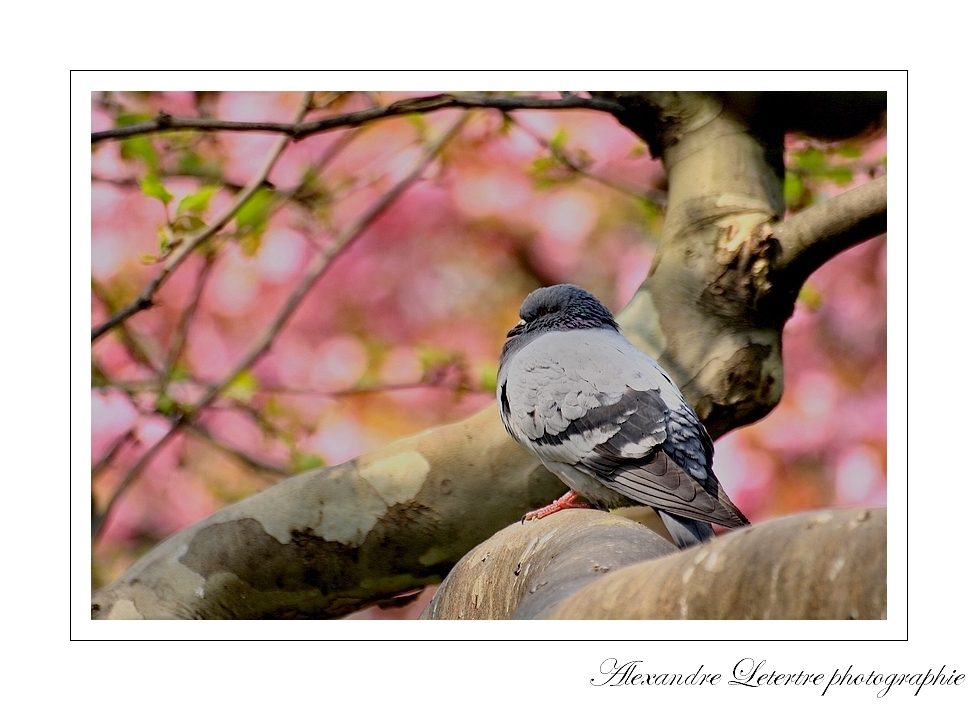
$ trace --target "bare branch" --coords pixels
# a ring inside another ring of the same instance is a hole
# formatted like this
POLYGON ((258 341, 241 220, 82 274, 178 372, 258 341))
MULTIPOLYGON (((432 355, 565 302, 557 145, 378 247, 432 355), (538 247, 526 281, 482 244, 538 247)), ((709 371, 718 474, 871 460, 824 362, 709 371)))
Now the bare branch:
MULTIPOLYGON (((143 365, 153 372, 157 372, 157 367, 152 361, 147 351, 139 341, 124 324, 120 324, 118 335, 123 345, 134 361, 143 365)), ((99 282, 92 278, 91 283, 92 292, 102 303, 108 312, 111 308, 111 301, 105 289, 99 282)))
MULTIPOLYGON (((134 300, 103 323, 93 328, 91 338, 93 342, 110 329, 129 318, 133 315, 152 306, 152 297, 178 266, 199 246, 204 243, 225 226, 252 195, 256 193, 265 182, 272 168, 288 144, 288 137, 283 137, 278 140, 269 154, 262 168, 235 198, 219 217, 208 226, 188 237, 166 260, 160 272, 140 293, 134 300)), ((297 117, 297 121, 305 114, 311 94, 305 94, 297 117)))
POLYGON ((173 370, 182 354, 193 317, 196 313, 206 283, 215 262, 215 257, 214 253, 208 253, 198 275, 193 293, 187 307, 181 316, 177 325, 174 339, 161 371, 159 386, 159 393, 165 393, 173 374, 173 370))
POLYGON ((290 476, 292 472, 277 465, 259 460, 247 453, 231 446, 219 440, 209 429, 199 423, 191 422, 186 425, 187 429, 208 445, 232 457, 248 467, 259 472, 266 472, 274 475, 274 481, 290 476))
POLYGON ((354 387, 330 391, 270 386, 271 387, 260 387, 262 392, 278 393, 303 396, 333 398, 337 398, 421 389, 442 389, 457 393, 462 392, 472 392, 473 388, 465 383, 452 383, 440 381, 422 381, 418 382, 391 384, 381 384, 372 386, 354 387))
POLYGON ((116 502, 138 475, 167 443, 185 426, 207 407, 243 372, 252 366, 267 350, 276 336, 312 287, 322 276, 335 259, 411 185, 415 182, 422 172, 444 146, 461 128, 467 117, 463 116, 436 143, 429 147, 410 173, 388 191, 358 220, 328 248, 316 254, 303 276, 272 323, 247 353, 231 370, 222 382, 211 386, 191 409, 183 412, 175 418, 170 428, 133 466, 127 473, 108 502, 102 514, 93 522, 93 539, 97 537, 116 502))
POLYGON ((94 481, 99 475, 117 455, 124 445, 135 440, 135 430, 129 429, 114 441, 113 443, 96 464, 92 467, 91 476, 94 481))
POLYGON ((493 108, 506 111, 524 109, 556 110, 561 109, 590 109, 612 112, 622 109, 616 102, 602 99, 589 99, 567 94, 556 100, 524 96, 500 97, 481 94, 439 94, 433 96, 401 100, 388 105, 303 123, 251 122, 224 121, 204 118, 183 118, 161 113, 153 120, 93 133, 91 139, 93 144, 110 139, 119 139, 144 134, 178 130, 266 132, 281 133, 297 141, 312 135, 344 127, 358 126, 371 121, 415 113, 425 113, 452 108, 493 108))

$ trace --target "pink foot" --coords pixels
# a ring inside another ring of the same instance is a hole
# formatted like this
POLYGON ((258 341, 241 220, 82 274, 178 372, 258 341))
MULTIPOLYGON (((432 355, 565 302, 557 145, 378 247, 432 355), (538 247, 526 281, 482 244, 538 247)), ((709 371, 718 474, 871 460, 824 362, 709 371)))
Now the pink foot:
POLYGON ((522 521, 525 522, 535 519, 541 519, 563 509, 578 508, 591 508, 591 504, 584 502, 576 502, 578 495, 576 491, 571 490, 547 506, 531 511, 524 515, 522 521))

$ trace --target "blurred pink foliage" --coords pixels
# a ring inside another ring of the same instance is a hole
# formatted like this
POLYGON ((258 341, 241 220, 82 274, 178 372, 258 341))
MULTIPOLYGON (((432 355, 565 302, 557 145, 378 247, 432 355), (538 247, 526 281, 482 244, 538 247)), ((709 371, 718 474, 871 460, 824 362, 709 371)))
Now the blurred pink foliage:
MULTIPOLYGON (((499 348, 525 294, 542 283, 573 282, 590 289, 615 311, 625 305, 649 270, 663 213, 648 197, 664 187, 664 172, 637 138, 609 115, 587 111, 517 111, 505 122, 498 111, 477 111, 417 181, 331 265, 265 353, 198 421, 206 429, 183 433, 166 445, 118 501, 93 552, 93 585, 106 584, 159 539, 299 469, 341 462, 402 436, 465 417, 492 403, 499 348)), ((92 466, 116 450, 93 478, 93 504, 100 511, 132 465, 171 426, 158 392, 163 367, 172 366, 166 397, 174 403, 193 403, 208 385, 222 380, 274 319, 312 258, 414 166, 424 147, 458 119, 460 111, 445 111, 326 133, 289 144, 268 178, 275 191, 291 191, 339 141, 350 141, 295 199, 276 205, 257 235, 222 238, 197 303, 192 300, 206 262, 202 253, 189 258, 155 296, 156 306, 127 321, 128 342, 116 329, 93 346, 92 466), (182 327, 187 339, 175 363, 168 361, 182 327)), ((818 506, 886 504, 886 237, 850 249, 824 266, 808 281, 784 333, 786 387, 781 403, 768 418, 718 440, 715 469, 729 494, 754 522, 818 506)), ((269 133, 182 133, 143 138, 157 161, 120 141, 99 142, 92 152, 92 324, 97 324, 137 295, 159 270, 160 227, 175 219, 176 206, 206 183, 219 186, 200 218, 211 220, 257 172, 277 138, 269 133), (152 169, 173 198, 168 205, 141 190, 140 181, 152 169)), ((100 94, 93 97, 92 129, 105 130, 127 115, 211 116, 224 119, 290 121, 302 97, 296 93, 100 94)), ((818 145, 829 166, 844 165, 852 174, 830 180, 791 166, 813 144, 796 137, 787 142, 788 184, 801 206, 864 182, 885 157, 885 136, 851 144, 859 150, 840 155, 818 145)), ((407 95, 355 93, 309 115, 350 112, 407 95)), ((415 617, 428 593, 400 613, 415 617)))

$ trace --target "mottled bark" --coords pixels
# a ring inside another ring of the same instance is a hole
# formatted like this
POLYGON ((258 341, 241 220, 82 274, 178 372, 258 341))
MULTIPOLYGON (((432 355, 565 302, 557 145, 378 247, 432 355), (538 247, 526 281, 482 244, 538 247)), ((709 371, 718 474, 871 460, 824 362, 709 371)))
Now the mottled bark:
MULTIPOLYGON (((798 248, 799 230, 793 233, 787 250, 782 240, 784 123, 793 117, 779 117, 772 99, 767 102, 768 113, 752 113, 759 103, 748 102, 749 95, 738 95, 739 102, 714 94, 683 92, 613 92, 597 94, 628 107, 617 118, 645 139, 664 162, 669 182, 669 203, 652 270, 636 296, 644 307, 623 312, 621 322, 639 335, 642 345, 670 371, 714 438, 763 417, 777 404, 783 389, 781 334, 804 279, 829 257, 855 243, 885 231, 885 178, 875 192, 884 199, 845 211, 855 217, 840 231, 831 210, 819 205, 811 209, 822 229, 809 233, 805 249, 798 248)), ((784 225, 808 220, 800 214, 784 225)))
POLYGON ((397 442, 344 464, 304 473, 220 511, 159 544, 111 585, 92 596, 92 614, 99 618, 229 618, 336 617, 442 579, 458 559, 492 533, 564 492, 564 487, 506 435, 495 412, 488 409, 464 421, 397 442))
POLYGON ((471 551, 452 571, 425 610, 423 619, 886 619, 886 509, 844 509, 807 512, 731 532, 701 546, 681 552, 651 531, 613 515, 594 511, 570 511, 525 525, 513 524, 471 551))
POLYGON ((512 524, 472 550, 455 566, 422 615, 422 619, 547 619, 569 596, 609 573, 643 561, 673 554, 678 550, 671 541, 640 524, 620 516, 592 510, 567 510, 533 522, 512 524))

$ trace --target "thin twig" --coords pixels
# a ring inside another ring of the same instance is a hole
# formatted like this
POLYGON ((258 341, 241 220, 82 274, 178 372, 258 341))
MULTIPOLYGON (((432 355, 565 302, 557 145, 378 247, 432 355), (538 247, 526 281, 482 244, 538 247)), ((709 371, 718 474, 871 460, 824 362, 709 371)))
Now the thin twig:
MULTIPOLYGON (((237 399, 229 398, 221 402, 215 402, 210 407, 215 410, 223 409, 239 411, 253 420, 263 432, 268 432, 291 446, 295 441, 294 431, 276 423, 258 408, 247 402, 237 399)), ((299 429, 305 435, 311 434, 312 430, 294 421, 289 424, 299 429)))
MULTIPOLYGON (((473 390, 469 386, 436 381, 420 381, 407 383, 381 384, 369 386, 345 388, 329 391, 283 386, 272 386, 260 385, 259 392, 264 393, 316 397, 335 398, 419 389, 427 389, 432 388, 454 390, 473 390)), ((130 394, 140 392, 156 392, 158 388, 158 382, 154 380, 131 380, 129 381, 117 381, 112 384, 130 394)), ((194 384, 202 388, 218 387, 218 383, 211 383, 192 380, 194 384)), ((231 405, 238 406, 245 404, 235 400, 231 405)))
POLYGON ((668 195, 662 191, 651 189, 646 193, 639 193, 628 187, 614 182, 590 172, 578 164, 560 148, 513 117, 509 117, 510 121, 532 138, 574 173, 636 199, 650 202, 661 208, 666 206, 668 195))
POLYGON ((133 429, 130 429, 116 439, 106 452, 94 466, 91 471, 91 476, 93 481, 97 478, 100 473, 107 467, 119 452, 123 446, 130 442, 135 440, 135 433, 133 429))
POLYGON ((282 133, 295 140, 343 127, 357 126, 375 120, 415 113, 424 113, 451 108, 492 108, 508 111, 524 109, 556 110, 563 109, 589 109, 611 112, 621 111, 622 107, 615 101, 566 95, 558 99, 543 99, 527 96, 498 97, 481 94, 439 94, 434 96, 405 99, 391 104, 303 123, 298 120, 292 123, 227 121, 203 118, 183 118, 161 113, 153 120, 114 128, 90 134, 92 144, 109 139, 120 139, 144 134, 178 130, 268 132, 282 133))
POLYGON ((189 431, 198 436, 202 441, 220 451, 231 456, 248 467, 260 471, 264 471, 276 474, 276 478, 287 477, 294 473, 271 463, 264 462, 253 457, 249 454, 233 447, 221 441, 206 427, 198 423, 190 422, 185 425, 189 431))
POLYGON ((461 128, 468 116, 463 115, 435 144, 429 147, 410 173, 390 189, 328 248, 315 255, 307 270, 272 323, 236 366, 229 373, 222 382, 210 387, 193 407, 177 416, 168 431, 132 466, 113 493, 101 515, 93 523, 93 540, 97 538, 114 506, 135 478, 170 440, 208 406, 242 373, 253 365, 268 349, 276 336, 308 293, 339 255, 343 253, 402 193, 418 179, 422 172, 446 144, 461 128))
POLYGON ((184 349, 192 320, 197 311, 203 291, 216 259, 214 252, 208 252, 197 278, 193 294, 187 307, 181 315, 175 331, 175 337, 162 368, 159 383, 159 392, 164 393, 167 389, 175 367, 184 349))
MULTIPOLYGON (((134 300, 103 323, 93 328, 91 338, 93 342, 107 331, 135 314, 152 306, 152 297, 173 272, 192 251, 209 239, 227 224, 251 196, 257 192, 266 180, 272 168, 288 144, 288 137, 282 137, 277 141, 261 169, 241 192, 237 194, 232 202, 218 218, 208 226, 188 237, 166 260, 160 272, 142 291, 134 300)), ((311 94, 306 92, 296 119, 298 121, 306 113, 311 94)))
POLYGON ((330 391, 321 391, 297 388, 279 387, 274 386, 261 388, 262 393, 278 393, 290 395, 316 397, 337 398, 371 394, 381 394, 385 393, 419 389, 444 389, 456 392, 461 391, 473 391, 470 386, 442 382, 413 382, 415 383, 383 384, 374 386, 356 387, 330 391))
MULTIPOLYGON (((176 169, 161 168, 156 175, 161 178, 194 178, 203 180, 229 191, 234 194, 243 190, 245 186, 226 180, 217 181, 209 176, 203 175, 199 172, 176 169)), ((141 181, 135 177, 114 178, 92 174, 90 182, 110 185, 121 188, 137 189, 141 188, 141 181)), ((272 188, 271 183, 266 183, 265 187, 272 188)))
MULTIPOLYGON (((290 189, 279 189, 266 181, 262 186, 270 189, 274 194, 275 204, 270 208, 269 216, 276 214, 293 200, 302 208, 309 210, 309 205, 302 199, 302 195, 316 177, 363 131, 362 127, 345 133, 325 150, 320 158, 308 169, 306 177, 290 189)), ((210 176, 203 175, 198 172, 163 168, 157 174, 162 178, 195 178, 204 180, 236 194, 245 189, 243 185, 222 179, 216 183, 210 176)), ((139 189, 141 184, 139 179, 134 177, 114 178, 96 175, 91 175, 91 182, 111 185, 122 188, 139 189)), ((343 196, 341 193, 330 193, 330 199, 334 201, 343 196)))
POLYGON ((270 213, 274 214, 281 210, 289 201, 294 199, 313 183, 314 179, 347 147, 361 134, 362 129, 356 129, 343 135, 327 148, 317 162, 311 166, 304 178, 290 190, 285 191, 280 201, 270 209, 270 213))
MULTIPOLYGON (((134 361, 143 365, 153 372, 157 372, 157 367, 152 361, 147 351, 139 341, 125 325, 120 323, 118 334, 122 344, 134 361)), ((91 286, 93 295, 102 302, 108 312, 110 308, 111 301, 104 287, 92 277, 91 286)))

